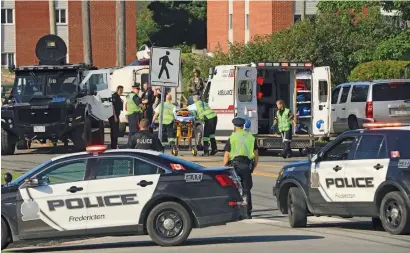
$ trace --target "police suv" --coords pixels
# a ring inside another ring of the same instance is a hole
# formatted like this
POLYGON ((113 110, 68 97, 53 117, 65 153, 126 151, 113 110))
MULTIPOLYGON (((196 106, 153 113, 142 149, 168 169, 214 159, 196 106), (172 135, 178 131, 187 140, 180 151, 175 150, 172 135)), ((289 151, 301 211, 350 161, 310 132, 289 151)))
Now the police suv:
POLYGON ((12 181, 10 174, 6 174, 6 184, 1 187, 1 249, 5 248, 12 242, 23 240, 92 236, 149 234, 154 242, 162 246, 171 246, 183 243, 189 235, 192 229, 224 224, 241 220, 244 215, 243 200, 240 193, 241 186, 234 171, 229 168, 209 168, 165 154, 153 151, 129 149, 107 150, 105 146, 93 146, 87 148, 87 152, 78 153, 60 156, 45 162, 24 175, 12 181))
POLYGON ((313 156, 309 155, 309 161, 293 163, 284 167, 280 172, 273 189, 273 193, 277 200, 278 209, 284 214, 288 214, 291 227, 305 227, 307 223, 307 216, 314 215, 338 216, 349 218, 357 216, 362 217, 372 217, 373 225, 380 228, 382 227, 391 234, 406 234, 410 232, 410 148, 408 144, 410 137, 410 123, 369 123, 364 125, 365 129, 345 132, 323 148, 319 153, 313 156))

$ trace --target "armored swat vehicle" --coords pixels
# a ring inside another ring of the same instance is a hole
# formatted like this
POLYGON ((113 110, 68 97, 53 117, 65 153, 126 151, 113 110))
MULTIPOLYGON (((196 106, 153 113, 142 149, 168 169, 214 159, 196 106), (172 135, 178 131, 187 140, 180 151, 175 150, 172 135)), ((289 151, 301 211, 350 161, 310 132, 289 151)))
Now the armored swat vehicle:
POLYGON ((12 67, 15 74, 15 80, 12 93, 8 99, 3 103, 1 117, 1 155, 13 155, 16 149, 28 149, 33 141, 44 143, 50 141, 55 145, 61 140, 66 146, 71 139, 77 151, 84 150, 86 146, 100 144, 104 144, 104 126, 103 122, 113 115, 113 111, 111 99, 110 78, 111 69, 100 69, 82 64, 66 64, 67 47, 63 40, 55 35, 46 35, 39 40, 36 47, 36 54, 39 60, 39 65, 12 67))

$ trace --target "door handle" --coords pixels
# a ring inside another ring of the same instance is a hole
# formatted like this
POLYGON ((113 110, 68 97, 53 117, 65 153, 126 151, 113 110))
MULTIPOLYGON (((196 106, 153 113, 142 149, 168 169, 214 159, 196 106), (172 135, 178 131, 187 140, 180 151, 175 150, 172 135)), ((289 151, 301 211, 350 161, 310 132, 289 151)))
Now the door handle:
POLYGON ((151 181, 147 181, 143 180, 138 183, 136 184, 142 187, 146 187, 147 185, 151 185, 154 183, 151 181))
POLYGON ((342 108, 342 110, 346 110, 346 108, 342 108))
POLYGON ((337 166, 332 169, 337 172, 338 171, 342 169, 342 167, 341 167, 337 165, 337 166))
POLYGON ((71 186, 68 190, 67 188, 67 192, 69 192, 74 193, 78 191, 82 191, 84 189, 81 187, 72 186, 72 188, 71 186))
POLYGON ((332 109, 332 111, 335 111, 335 109, 332 109))
POLYGON ((383 165, 378 164, 373 167, 377 170, 378 170, 384 167, 383 165))

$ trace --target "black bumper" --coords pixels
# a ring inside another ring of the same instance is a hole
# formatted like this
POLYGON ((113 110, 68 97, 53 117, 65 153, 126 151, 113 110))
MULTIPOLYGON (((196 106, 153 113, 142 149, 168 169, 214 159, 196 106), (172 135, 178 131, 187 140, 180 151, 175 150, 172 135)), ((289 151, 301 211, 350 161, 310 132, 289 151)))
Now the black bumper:
POLYGON ((2 127, 7 131, 12 133, 21 139, 27 138, 30 139, 53 138, 60 138, 73 130, 77 127, 83 124, 80 122, 70 122, 71 124, 63 122, 65 123, 58 123, 43 125, 39 126, 45 127, 45 131, 37 132, 34 131, 35 125, 15 125, 11 128, 8 126, 2 127))
POLYGON ((235 206, 237 207, 232 207, 232 212, 228 213, 202 217, 197 217, 198 227, 198 228, 202 228, 211 226, 224 225, 231 222, 236 222, 245 219, 245 218, 247 214, 247 210, 246 206, 235 206))

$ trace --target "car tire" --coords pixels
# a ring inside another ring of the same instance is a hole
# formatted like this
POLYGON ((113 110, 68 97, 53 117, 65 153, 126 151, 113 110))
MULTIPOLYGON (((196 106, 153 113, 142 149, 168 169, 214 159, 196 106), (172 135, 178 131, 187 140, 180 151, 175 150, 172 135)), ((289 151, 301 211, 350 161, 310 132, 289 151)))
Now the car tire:
POLYGON ((380 218, 372 218, 372 225, 374 230, 380 231, 384 231, 384 229, 381 221, 380 218))
POLYGON ((289 222, 291 227, 294 228, 306 227, 307 223, 307 207, 306 202, 300 188, 296 187, 289 188, 287 203, 289 222))
POLYGON ((192 222, 191 217, 188 212, 183 206, 178 203, 174 202, 163 202, 154 207, 150 212, 147 219, 146 225, 148 234, 154 242, 161 246, 172 246, 181 245, 188 237, 192 229, 192 222), (167 237, 165 233, 170 232, 170 231, 176 234, 172 237, 167 237), (176 231, 170 228, 173 227, 176 231), (161 226, 161 221, 163 222, 161 226))
POLYGON ((350 116, 348 119, 348 126, 350 130, 354 130, 359 129, 359 125, 356 117, 354 116, 350 116))
POLYGON ((17 143, 13 142, 13 139, 7 131, 2 128, 1 131, 1 155, 13 155, 15 151, 15 148, 16 144, 17 143))
POLYGON ((380 219, 383 226, 385 230, 391 234, 397 235, 406 234, 410 234, 410 211, 404 199, 399 191, 393 191, 395 192, 390 192, 385 195, 382 200, 380 207, 380 219))
POLYGON ((9 237, 9 231, 8 227, 5 222, 3 218, 1 218, 1 250, 2 250, 6 249, 10 242, 9 237))

